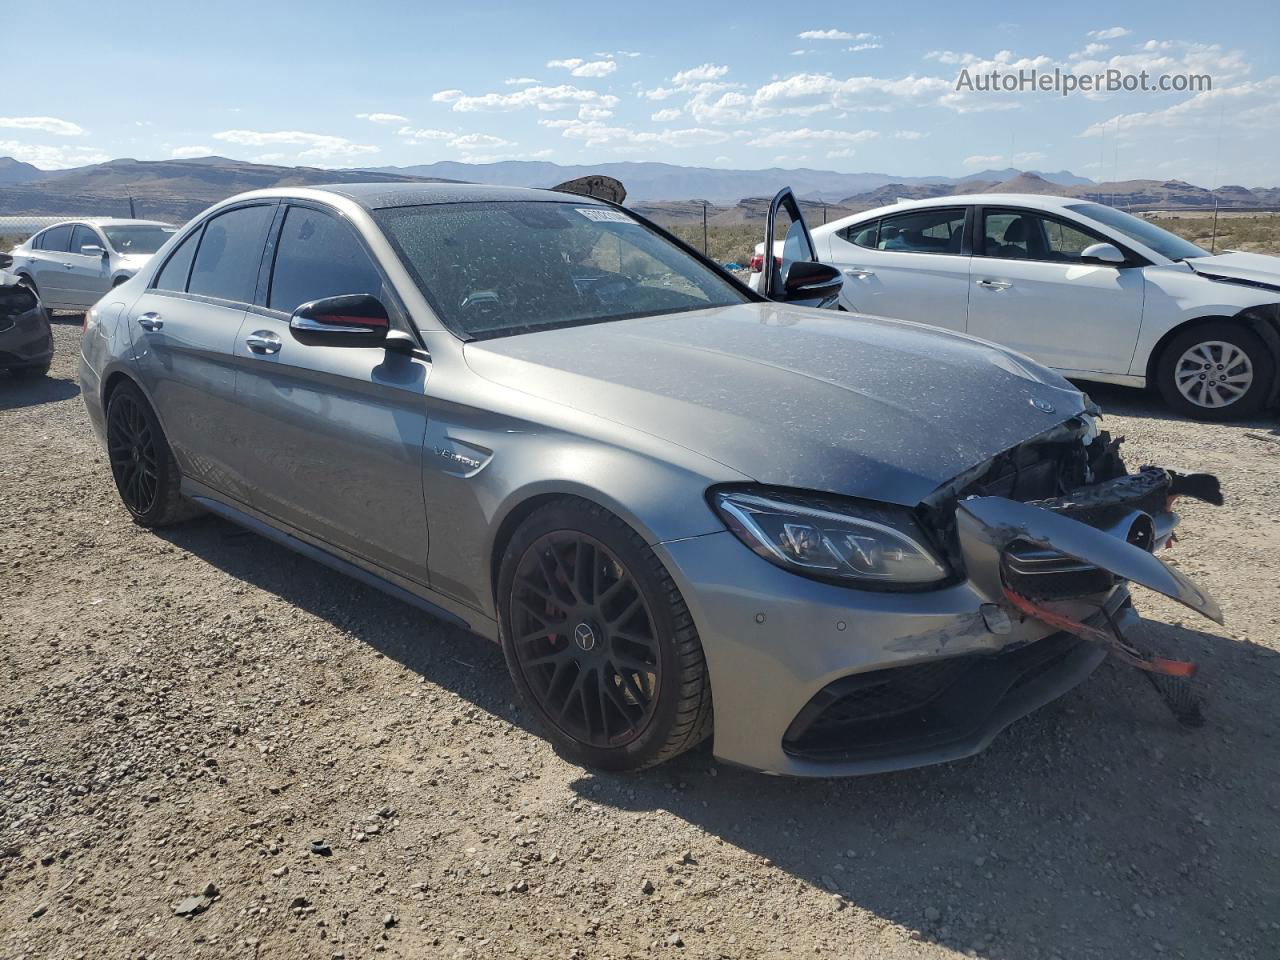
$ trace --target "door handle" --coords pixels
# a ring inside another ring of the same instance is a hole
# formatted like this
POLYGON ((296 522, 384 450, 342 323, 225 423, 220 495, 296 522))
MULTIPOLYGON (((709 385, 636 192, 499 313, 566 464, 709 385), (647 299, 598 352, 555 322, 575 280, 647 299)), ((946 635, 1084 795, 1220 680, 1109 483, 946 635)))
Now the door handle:
POLYGON ((274 354, 279 352, 283 343, 277 335, 269 331, 255 331, 246 337, 245 342, 251 351, 258 354, 274 354))
POLYGON ((163 321, 159 314, 152 312, 148 312, 138 316, 138 323, 144 330, 151 331, 157 331, 163 328, 163 321))
POLYGON ((74 268, 74 263, 61 262, 64 268, 69 270, 74 268))
POLYGON ((843 270, 843 273, 848 277, 860 279, 875 276, 874 271, 866 268, 858 267, 851 267, 843 270))
POLYGON ((988 289, 999 291, 1007 289, 1013 285, 1009 282, 986 279, 980 279, 976 281, 978 286, 988 289))

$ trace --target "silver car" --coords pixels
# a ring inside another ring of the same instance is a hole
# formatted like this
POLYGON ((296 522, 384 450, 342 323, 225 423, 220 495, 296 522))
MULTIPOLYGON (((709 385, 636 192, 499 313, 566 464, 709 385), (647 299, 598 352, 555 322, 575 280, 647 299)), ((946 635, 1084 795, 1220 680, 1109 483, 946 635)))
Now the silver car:
MULTIPOLYGON (((812 777, 864 773, 937 762, 980 752, 1000 729, 1084 680, 1110 651, 1149 670, 1184 671, 1133 646, 1123 633, 1136 619, 1124 584, 1138 581, 1219 620, 1215 602, 1153 554, 1172 537, 1171 502, 1183 494, 1221 501, 1214 478, 1151 467, 1129 474, 1086 397, 1055 373, 1011 351, 940 329, 768 301, 636 214, 602 201, 549 191, 450 184, 370 184, 254 191, 218 204, 186 226, 144 269, 90 311, 82 346, 81 391, 124 504, 139 524, 160 527, 206 509, 501 644, 519 694, 565 757, 605 769, 633 769, 674 757, 711 735, 720 759, 761 770, 812 777)), ((779 301, 821 302, 838 292, 839 273, 805 258, 780 264, 770 286, 779 301)))
POLYGON ((92 218, 65 222, 48 227, 12 250, 13 272, 38 294, 46 309, 82 311, 93 305, 112 288, 131 278, 179 228, 158 221, 92 218))

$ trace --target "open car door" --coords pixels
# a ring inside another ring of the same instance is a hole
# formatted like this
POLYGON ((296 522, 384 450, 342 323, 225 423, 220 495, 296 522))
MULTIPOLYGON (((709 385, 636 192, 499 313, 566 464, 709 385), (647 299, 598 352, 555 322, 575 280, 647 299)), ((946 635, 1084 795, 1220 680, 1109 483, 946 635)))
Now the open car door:
POLYGON ((776 194, 770 205, 766 223, 764 250, 773 252, 771 257, 766 253, 760 292, 771 300, 813 307, 833 307, 837 301, 842 282, 841 274, 836 268, 819 262, 813 240, 792 190, 787 186, 776 194))

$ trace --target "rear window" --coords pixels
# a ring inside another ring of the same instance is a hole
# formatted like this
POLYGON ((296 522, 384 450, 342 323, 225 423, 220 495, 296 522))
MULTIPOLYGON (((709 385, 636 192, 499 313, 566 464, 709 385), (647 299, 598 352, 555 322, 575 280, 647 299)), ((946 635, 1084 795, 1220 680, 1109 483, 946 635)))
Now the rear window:
POLYGON ((187 288, 190 293, 236 302, 250 303, 253 299, 268 226, 275 210, 274 205, 260 205, 236 209, 213 218, 205 226, 187 288))
POLYGON ((72 231, 72 225, 64 225, 51 228, 41 236, 40 249, 45 251, 56 252, 68 252, 72 231))
POLYGON ((611 321, 628 317, 687 311, 746 302, 750 298, 727 278, 620 210, 586 202, 510 201, 438 204, 378 210, 375 216, 438 315, 455 332, 470 339, 504 336, 561 326, 611 321))

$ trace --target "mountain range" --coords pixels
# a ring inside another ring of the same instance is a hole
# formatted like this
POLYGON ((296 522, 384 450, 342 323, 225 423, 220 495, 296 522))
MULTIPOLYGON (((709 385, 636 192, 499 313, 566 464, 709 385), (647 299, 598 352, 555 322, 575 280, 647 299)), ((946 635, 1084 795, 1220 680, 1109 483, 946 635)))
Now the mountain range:
POLYGON ((546 187, 587 174, 607 174, 625 183, 629 204, 653 217, 683 219, 695 210, 700 221, 703 201, 709 205, 708 216, 719 222, 753 221, 762 215, 761 197, 769 197, 785 184, 829 218, 899 200, 984 192, 1057 193, 1134 209, 1280 205, 1280 188, 1222 187, 1213 191, 1181 181, 1136 180, 1097 183, 1066 171, 1042 173, 1014 169, 987 170, 961 177, 899 177, 878 173, 843 173, 810 169, 739 170, 645 162, 623 162, 569 166, 537 161, 509 161, 487 164, 444 162, 409 167, 366 169, 331 169, 260 164, 215 157, 161 161, 116 160, 64 170, 46 171, 9 157, 0 157, 0 215, 128 216, 131 205, 138 216, 183 222, 213 203, 242 191, 266 187, 366 181, 395 182, 456 181, 546 187))

